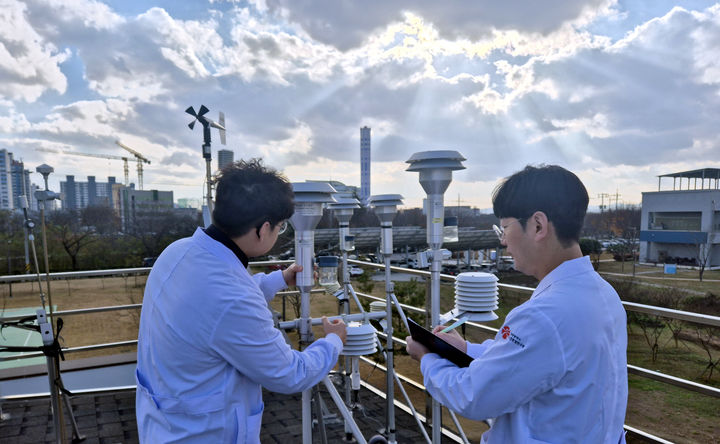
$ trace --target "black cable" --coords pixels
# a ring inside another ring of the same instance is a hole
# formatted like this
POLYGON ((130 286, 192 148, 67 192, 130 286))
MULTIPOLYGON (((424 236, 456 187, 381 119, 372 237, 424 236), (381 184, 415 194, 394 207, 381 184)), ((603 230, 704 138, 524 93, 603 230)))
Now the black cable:
MULTIPOLYGON (((46 356, 54 359, 59 357, 64 361, 64 354, 58 340, 60 331, 61 331, 64 324, 62 318, 57 319, 56 328, 57 334, 54 336, 53 341, 50 345, 34 346, 4 346, 0 347, 0 352, 24 352, 41 351, 46 356)), ((40 327, 37 325, 22 324, 29 319, 35 319, 33 318, 24 318, 20 320, 3 323, 0 329, 7 327, 14 327, 33 331, 40 332, 40 327)))
POLYGON ((0 335, 2 335, 3 339, 7 339, 2 334, 3 329, 7 327, 13 327, 33 331, 39 332, 39 326, 35 325, 34 322, 36 320, 36 316, 30 316, 13 321, 4 322, 0 324, 0 335))

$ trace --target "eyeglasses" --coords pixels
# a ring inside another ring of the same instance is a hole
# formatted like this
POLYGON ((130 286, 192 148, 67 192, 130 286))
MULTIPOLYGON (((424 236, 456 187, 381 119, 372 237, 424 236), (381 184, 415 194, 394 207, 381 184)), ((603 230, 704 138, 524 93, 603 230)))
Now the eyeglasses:
POLYGON ((505 232, 506 228, 516 222, 519 222, 525 219, 523 218, 519 218, 513 221, 512 221, 503 227, 502 226, 494 225, 492 227, 499 240, 502 241, 505 239, 505 232))
MULTIPOLYGON (((275 225, 279 226, 278 235, 282 234, 287 230, 288 226, 288 222, 289 221, 285 220, 275 225)), ((260 225, 256 226, 256 231, 258 238, 260 235, 260 230, 265 222, 262 222, 260 225)))

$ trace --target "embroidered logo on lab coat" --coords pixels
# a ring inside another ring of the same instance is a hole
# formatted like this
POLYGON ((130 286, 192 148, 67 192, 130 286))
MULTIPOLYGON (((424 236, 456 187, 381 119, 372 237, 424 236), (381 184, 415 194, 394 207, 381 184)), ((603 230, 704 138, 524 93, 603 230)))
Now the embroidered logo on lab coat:
POLYGON ((507 339, 511 332, 509 326, 503 326, 501 333, 503 339, 507 339))
POLYGON ((515 334, 511 332, 510 327, 508 326, 503 326, 503 327, 500 332, 503 339, 508 339, 514 344, 519 346, 524 349, 525 345, 521 338, 515 334))

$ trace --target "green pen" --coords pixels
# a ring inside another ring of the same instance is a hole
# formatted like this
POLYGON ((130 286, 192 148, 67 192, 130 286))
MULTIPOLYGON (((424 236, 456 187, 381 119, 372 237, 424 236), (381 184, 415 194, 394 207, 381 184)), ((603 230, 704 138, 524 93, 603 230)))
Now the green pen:
POLYGON ((439 332, 443 333, 446 333, 463 324, 466 320, 467 319, 463 318, 457 321, 439 332))

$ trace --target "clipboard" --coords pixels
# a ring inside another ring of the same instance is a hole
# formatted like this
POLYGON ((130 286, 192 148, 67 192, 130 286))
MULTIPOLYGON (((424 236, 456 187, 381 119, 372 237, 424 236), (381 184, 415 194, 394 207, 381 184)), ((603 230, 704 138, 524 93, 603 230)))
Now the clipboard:
POLYGON ((427 347, 430 352, 438 354, 439 356, 452 362, 459 367, 468 367, 473 360, 473 358, 437 336, 430 331, 421 326, 408 317, 408 324, 410 329, 411 337, 416 341, 427 347))

